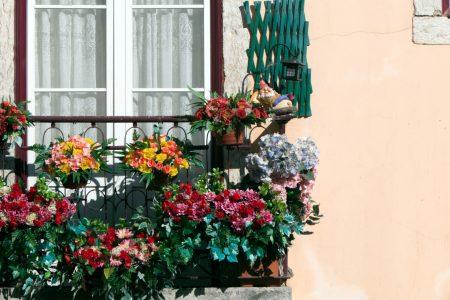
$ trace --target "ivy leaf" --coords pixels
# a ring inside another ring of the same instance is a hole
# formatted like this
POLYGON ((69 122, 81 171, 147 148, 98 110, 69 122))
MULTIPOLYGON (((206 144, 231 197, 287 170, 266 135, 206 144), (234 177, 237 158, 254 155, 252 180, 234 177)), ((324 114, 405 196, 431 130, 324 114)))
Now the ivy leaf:
POLYGON ((211 247, 212 255, 213 255, 213 259, 216 260, 221 261, 225 259, 225 255, 221 249, 217 247, 211 247))
POLYGON ((103 272, 106 279, 110 279, 109 278, 112 274, 114 271, 114 269, 112 268, 105 268, 103 272))
POLYGON ((238 263, 238 260, 236 255, 232 254, 233 255, 228 255, 227 258, 228 261, 232 263, 238 263))

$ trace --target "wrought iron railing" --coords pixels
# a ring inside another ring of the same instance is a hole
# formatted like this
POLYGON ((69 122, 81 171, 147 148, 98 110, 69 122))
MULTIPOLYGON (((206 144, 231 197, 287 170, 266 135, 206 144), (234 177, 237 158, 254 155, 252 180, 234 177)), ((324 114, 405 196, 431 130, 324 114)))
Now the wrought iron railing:
MULTIPOLYGON (((108 163, 114 172, 98 174, 88 183, 87 187, 74 190, 67 190, 55 183, 54 188, 67 196, 78 205, 78 217, 97 217, 109 222, 115 222, 119 217, 128 218, 133 214, 137 207, 143 207, 146 213, 150 215, 154 193, 145 189, 131 174, 119 169, 117 157, 118 152, 124 149, 126 141, 130 139, 133 131, 147 135, 152 134, 143 129, 151 123, 165 129, 163 133, 176 135, 183 140, 193 137, 198 142, 190 147, 202 155, 205 169, 195 168, 179 175, 178 181, 191 181, 200 173, 209 171, 213 167, 218 166, 225 170, 225 179, 229 182, 237 181, 245 172, 244 163, 245 155, 252 150, 252 141, 257 139, 259 134, 264 130, 284 132, 284 125, 292 116, 276 117, 274 122, 264 127, 251 129, 247 131, 244 145, 230 145, 223 147, 216 146, 214 140, 210 138, 209 133, 202 133, 196 136, 189 135, 189 123, 193 120, 193 116, 35 116, 31 119, 43 134, 35 142, 40 143, 46 140, 46 136, 66 136, 71 132, 64 132, 65 124, 84 124, 83 136, 95 132, 99 141, 107 138, 120 136, 121 140, 116 140, 115 144, 109 147, 113 154, 108 163), (121 124, 122 134, 116 132, 116 124, 121 124)), ((1 150, 0 168, 2 176, 7 178, 13 175, 19 175, 25 169, 25 178, 31 183, 34 177, 43 172, 35 169, 34 161, 22 161, 27 167, 21 167, 18 158, 8 154, 6 150, 1 150)), ((30 151, 30 145, 16 148, 16 153, 22 152, 22 160, 26 157, 25 153, 30 151)))

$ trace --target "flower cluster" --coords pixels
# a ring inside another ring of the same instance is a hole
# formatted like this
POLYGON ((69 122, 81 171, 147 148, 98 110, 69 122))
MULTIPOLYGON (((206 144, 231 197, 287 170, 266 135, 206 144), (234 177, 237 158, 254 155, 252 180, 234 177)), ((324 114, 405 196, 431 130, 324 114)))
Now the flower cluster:
POLYGON ((300 159, 301 170, 310 170, 314 169, 318 165, 319 157, 319 151, 316 145, 313 140, 309 137, 303 138, 298 139, 296 143, 297 155, 300 159))
POLYGON ((189 161, 183 157, 183 153, 176 141, 171 139, 165 135, 156 136, 155 135, 136 142, 130 146, 124 158, 124 163, 129 166, 138 171, 145 174, 152 173, 159 171, 172 177, 177 176, 180 168, 189 169, 189 161))
POLYGON ((15 105, 9 101, 5 100, 0 102, 0 141, 6 141, 9 139, 13 139, 20 136, 25 133, 26 128, 32 124, 29 120, 30 113, 26 110, 20 107, 15 105))
POLYGON ((76 208, 74 204, 70 203, 68 199, 51 192, 41 190, 42 182, 37 185, 33 187, 27 192, 22 191, 19 185, 15 184, 11 187, 11 191, 0 200, 0 228, 7 228, 13 230, 19 227, 27 226, 36 227, 41 227, 50 222, 59 225, 69 220, 72 215, 76 212, 76 208))
POLYGON ((94 172, 98 172, 100 168, 100 163, 97 159, 93 157, 92 153, 94 149, 100 146, 100 145, 89 138, 84 138, 78 135, 73 135, 67 140, 58 142, 53 145, 51 149, 51 157, 46 160, 45 163, 50 169, 57 169, 68 176, 72 172, 78 172, 80 169, 84 171, 91 170, 94 172))
MULTIPOLYGON (((156 249, 154 237, 150 236, 145 233, 136 233, 129 228, 120 228, 108 227, 105 232, 100 230, 92 229, 85 232, 86 237, 84 244, 73 252, 73 258, 81 263, 94 269, 102 268, 117 267, 123 266, 124 268, 129 269, 134 265, 148 262, 152 254, 156 249)), ((72 263, 72 258, 66 254, 66 263, 72 263)))
POLYGON ((196 120, 193 124, 193 130, 208 129, 216 133, 222 134, 231 130, 236 130, 244 126, 250 126, 255 124, 259 124, 265 121, 268 117, 266 110, 260 105, 251 102, 248 94, 241 94, 228 97, 219 96, 209 99, 200 98, 202 101, 198 104, 198 108, 195 114, 196 120))
POLYGON ((239 233, 244 231, 245 228, 252 226, 259 228, 272 221, 273 217, 269 210, 267 210, 265 201, 261 199, 259 193, 251 189, 245 190, 237 190, 226 190, 219 194, 211 193, 212 192, 206 193, 207 199, 213 203, 215 210, 214 214, 217 219, 229 221, 233 230, 239 233))
POLYGON ((309 171, 315 168, 318 163, 318 150, 314 142, 308 138, 298 140, 296 145, 290 143, 285 135, 275 134, 262 136, 259 145, 261 150, 256 154, 251 154, 246 157, 246 165, 252 179, 258 182, 271 182, 272 180, 291 179, 296 176, 301 172, 309 171))
POLYGON ((37 145, 32 146, 32 150, 37 153, 36 164, 45 172, 49 174, 54 178, 58 178, 66 188, 76 188, 85 185, 93 173, 97 173, 101 170, 109 170, 106 161, 106 156, 110 154, 106 147, 114 140, 112 139, 105 140, 101 143, 94 142, 92 139, 83 137, 75 134, 67 139, 59 138, 49 146, 37 145))
POLYGON ((182 217, 185 217, 191 221, 200 222, 205 216, 211 212, 211 209, 209 203, 206 199, 205 195, 200 194, 197 190, 193 189, 190 184, 180 184, 174 192, 169 190, 164 193, 165 199, 162 204, 162 210, 170 216, 175 222, 180 222, 182 217))
POLYGON ((305 220, 312 214, 314 207, 314 203, 311 197, 311 191, 314 185, 314 181, 316 176, 319 152, 314 142, 309 138, 298 139, 295 145, 288 141, 286 136, 277 134, 263 136, 259 144, 261 150, 256 154, 251 154, 246 157, 246 163, 250 178, 257 183, 269 183, 273 191, 277 193, 279 198, 285 202, 288 202, 290 208, 300 219, 305 220))

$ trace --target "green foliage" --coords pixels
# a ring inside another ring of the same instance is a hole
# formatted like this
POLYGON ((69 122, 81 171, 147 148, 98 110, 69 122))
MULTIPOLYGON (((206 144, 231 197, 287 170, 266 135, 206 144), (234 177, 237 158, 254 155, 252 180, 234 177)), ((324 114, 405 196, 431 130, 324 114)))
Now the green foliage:
POLYGON ((211 172, 205 173, 199 176, 196 181, 194 185, 194 186, 199 192, 204 193, 211 191, 215 193, 220 193, 225 190, 225 186, 223 178, 224 178, 224 172, 217 168, 213 168, 211 172))

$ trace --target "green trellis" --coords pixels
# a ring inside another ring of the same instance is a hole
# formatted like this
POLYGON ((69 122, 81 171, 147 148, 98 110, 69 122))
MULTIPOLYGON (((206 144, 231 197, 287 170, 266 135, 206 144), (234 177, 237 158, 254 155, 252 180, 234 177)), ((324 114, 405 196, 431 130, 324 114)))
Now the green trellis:
POLYGON ((295 95, 294 105, 298 108, 297 115, 300 117, 311 117, 310 96, 312 92, 311 79, 311 69, 308 68, 307 59, 307 46, 309 45, 308 28, 309 23, 305 20, 304 7, 305 0, 274 0, 272 1, 254 1, 254 5, 251 6, 248 1, 245 1, 243 7, 245 21, 250 33, 250 46, 247 50, 248 60, 248 72, 254 74, 256 84, 255 88, 259 88, 259 78, 262 78, 273 86, 276 90, 280 90, 283 93, 291 93, 295 95), (298 54, 298 60, 305 65, 302 69, 300 82, 285 81, 281 79, 282 71, 281 59, 286 58, 290 58, 289 49, 283 46, 275 46, 278 44, 284 44, 289 47, 292 53, 298 54), (264 12, 261 11, 264 3, 264 12))

